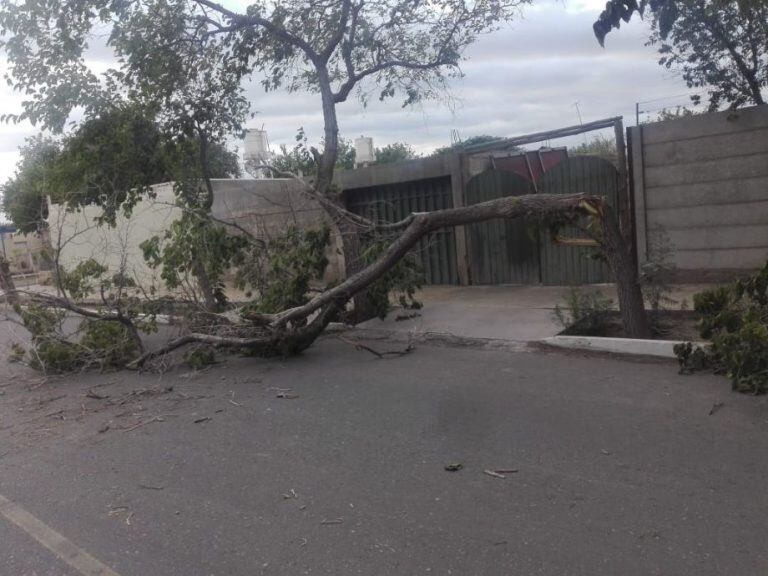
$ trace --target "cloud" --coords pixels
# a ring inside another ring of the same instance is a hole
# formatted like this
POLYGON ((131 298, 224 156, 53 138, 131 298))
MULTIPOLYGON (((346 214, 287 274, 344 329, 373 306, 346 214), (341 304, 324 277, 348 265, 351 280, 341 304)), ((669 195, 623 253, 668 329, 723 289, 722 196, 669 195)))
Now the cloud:
MULTIPOLYGON (((592 23, 604 5, 604 0, 573 0, 567 1, 541 1, 526 9, 524 17, 479 40, 467 53, 468 60, 462 66, 464 77, 453 82, 451 100, 443 102, 429 102, 416 109, 404 110, 397 99, 381 103, 374 97, 366 108, 354 99, 339 106, 340 127, 344 137, 371 136, 378 147, 396 141, 409 142, 422 153, 449 143, 451 132, 456 129, 463 138, 482 133, 503 136, 511 136, 576 124, 579 111, 584 122, 623 114, 627 125, 634 124, 634 102, 687 92, 682 81, 659 66, 653 49, 644 46, 648 25, 638 19, 610 34, 603 49, 599 46, 592 33, 592 23)), ((319 95, 303 93, 288 94, 284 92, 265 93, 256 79, 245 87, 257 115, 248 126, 266 128, 273 144, 293 144, 297 129, 302 126, 315 143, 323 135, 319 95)), ((12 174, 14 161, 10 151, 35 129, 26 126, 0 126, 2 162, 0 166, 0 182, 12 174)), ((102 45, 106 31, 102 30, 88 53, 94 67, 101 69, 113 62, 111 52, 102 45)), ((20 109, 20 97, 4 88, 0 90, 0 106, 4 111, 20 109)), ((688 100, 683 96, 671 104, 685 104, 688 100)))

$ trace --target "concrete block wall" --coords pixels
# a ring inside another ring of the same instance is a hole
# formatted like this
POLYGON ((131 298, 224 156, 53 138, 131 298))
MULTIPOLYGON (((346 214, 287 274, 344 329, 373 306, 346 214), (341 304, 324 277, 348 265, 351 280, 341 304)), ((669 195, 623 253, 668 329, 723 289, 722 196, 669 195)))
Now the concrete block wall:
MULTIPOLYGON (((144 286, 162 286, 158 271, 147 267, 139 246, 145 240, 155 235, 161 235, 182 214, 180 209, 174 206, 175 199, 172 183, 164 183, 152 187, 157 197, 140 200, 129 219, 119 214, 115 227, 97 226, 93 220, 102 212, 97 206, 88 206, 76 212, 68 212, 64 205, 50 204, 48 221, 53 247, 61 245, 60 262, 67 269, 72 269, 80 262, 92 258, 106 266, 113 273, 121 269, 144 286)), ((294 224, 304 228, 318 227, 329 219, 320 205, 301 192, 300 183, 290 180, 277 179, 273 180, 213 180, 215 196, 212 214, 219 219, 235 222, 251 233, 266 240, 284 231, 287 226, 294 224)), ((326 281, 337 281, 343 277, 344 266, 340 238, 334 233, 328 252, 329 264, 326 281)))
POLYGON ((634 127, 629 129, 638 256, 640 264, 646 261, 654 247, 666 243, 680 280, 720 280, 761 267, 768 259, 768 106, 696 116, 634 127))

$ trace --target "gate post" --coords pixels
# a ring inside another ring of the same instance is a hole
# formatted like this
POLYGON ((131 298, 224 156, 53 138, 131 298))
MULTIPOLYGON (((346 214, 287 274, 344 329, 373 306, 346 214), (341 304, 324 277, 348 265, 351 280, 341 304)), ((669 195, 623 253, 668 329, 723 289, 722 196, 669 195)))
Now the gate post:
MULTIPOLYGON (((453 150, 447 154, 448 158, 451 183, 452 198, 454 207, 465 207, 465 176, 464 171, 465 155, 455 150, 453 150)), ((470 280, 466 228, 465 226, 456 226, 455 231, 456 261, 456 267, 460 285, 470 285, 470 280)))

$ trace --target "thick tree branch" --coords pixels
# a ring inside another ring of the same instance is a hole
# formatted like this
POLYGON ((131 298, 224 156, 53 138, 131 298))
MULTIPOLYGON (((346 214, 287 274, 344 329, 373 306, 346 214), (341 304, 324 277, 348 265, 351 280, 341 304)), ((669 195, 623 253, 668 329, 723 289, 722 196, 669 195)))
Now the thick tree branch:
POLYGON ((538 194, 514 197, 506 197, 465 207, 455 208, 413 215, 409 223, 402 233, 376 262, 353 275, 337 286, 317 296, 306 304, 277 314, 271 326, 278 328, 298 319, 305 318, 328 303, 345 303, 356 293, 368 287, 410 251, 423 236, 438 229, 474 223, 497 218, 515 218, 527 216, 543 217, 556 214, 571 214, 575 213, 594 214, 597 206, 602 204, 603 200, 599 197, 583 195, 559 195, 538 194))
POLYGON ((260 27, 281 40, 302 50, 313 63, 319 62, 319 56, 315 49, 305 40, 268 20, 262 17, 245 15, 234 12, 217 3, 210 0, 194 0, 198 5, 207 7, 227 18, 230 22, 230 26, 226 27, 226 31, 235 31, 251 27, 260 27))

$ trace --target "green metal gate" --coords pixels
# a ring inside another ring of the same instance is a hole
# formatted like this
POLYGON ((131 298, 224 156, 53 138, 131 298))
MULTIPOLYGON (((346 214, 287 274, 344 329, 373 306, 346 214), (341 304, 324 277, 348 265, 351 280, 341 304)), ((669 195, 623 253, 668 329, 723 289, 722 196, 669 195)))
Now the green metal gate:
MULTIPOLYGON (((469 255, 471 284, 533 284, 540 282, 539 247, 539 238, 538 231, 523 220, 495 219, 466 226, 469 255)), ((470 179, 466 188, 466 203, 470 205, 507 196, 516 196, 535 193, 535 187, 530 181, 515 173, 506 171, 488 170, 470 179)))
MULTIPOLYGON (((570 194, 583 193, 606 197, 611 208, 616 210, 620 176, 615 167, 609 162, 601 158, 586 156, 577 156, 561 163, 544 173, 538 184, 539 193, 570 194)), ((595 248, 563 245, 554 242, 548 237, 541 240, 541 283, 553 285, 575 285, 610 282, 611 278, 608 266, 600 259, 596 258, 599 251, 595 248)), ((588 235, 574 226, 569 226, 560 231, 561 236, 568 238, 588 238, 588 235)))
MULTIPOLYGON (((352 212, 379 222, 394 222, 404 218, 413 212, 425 212, 453 207, 450 176, 441 177, 388 185, 346 190, 345 195, 347 208, 352 212)), ((424 270, 426 282, 430 284, 459 284, 456 263, 455 232, 453 228, 436 231, 420 241, 416 251, 424 270)))
MULTIPOLYGON (((555 243, 546 231, 541 231, 524 219, 510 220, 499 219, 467 226, 467 236, 471 284, 531 284, 574 285, 607 282, 611 279, 608 267, 596 258, 596 248, 571 246, 555 243)), ((543 174, 537 186, 517 173, 489 170, 474 177, 467 183, 466 200, 468 205, 502 197, 538 193, 560 194, 585 193, 605 196, 615 210, 619 186, 619 172, 608 162, 597 157, 582 156, 568 159, 543 174)), ((578 238, 587 236, 575 227, 561 229, 561 237, 578 238)))

